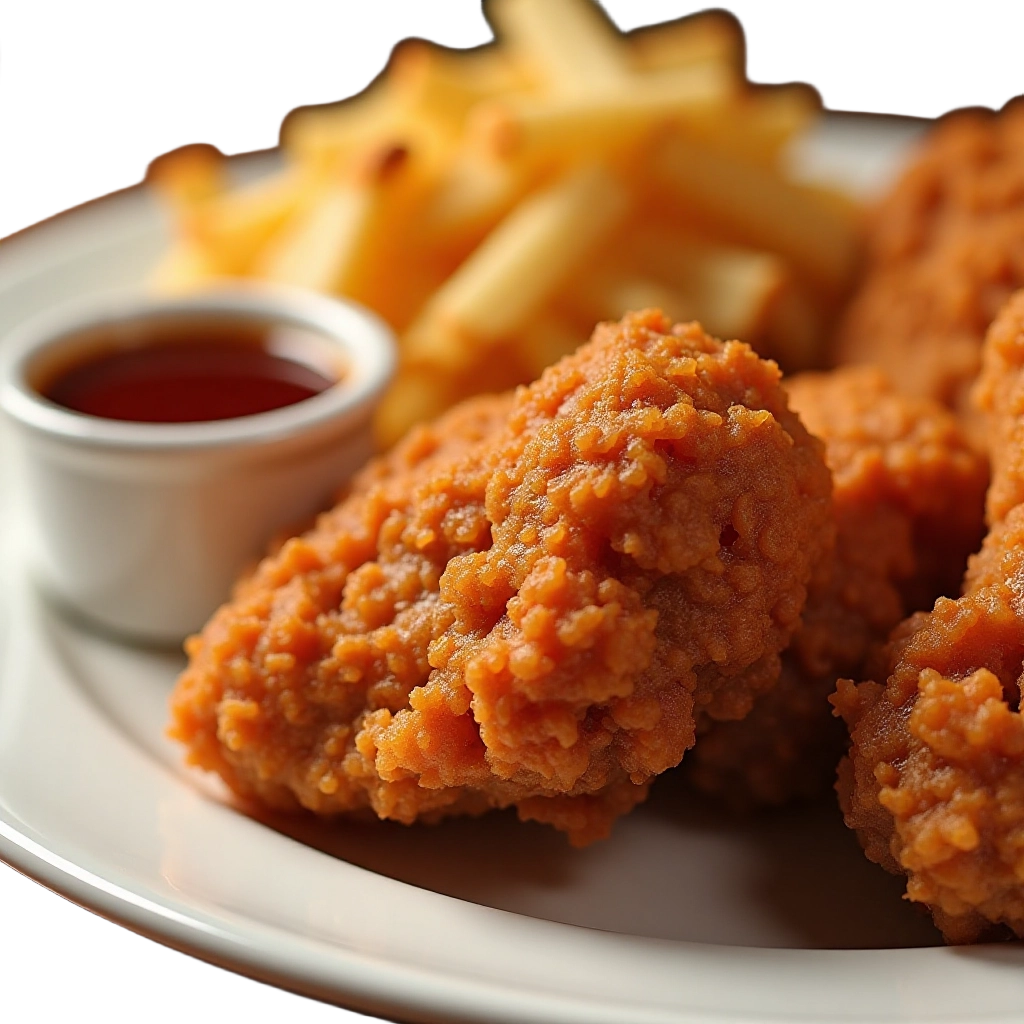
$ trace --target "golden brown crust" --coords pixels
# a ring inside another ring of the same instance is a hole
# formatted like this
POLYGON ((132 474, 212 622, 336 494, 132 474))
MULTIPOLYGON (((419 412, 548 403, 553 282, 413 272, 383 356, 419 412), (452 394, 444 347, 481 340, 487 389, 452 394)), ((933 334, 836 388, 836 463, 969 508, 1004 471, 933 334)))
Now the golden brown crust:
POLYGON ((845 736, 827 701, 838 675, 859 673, 869 655, 910 610, 930 606, 939 593, 955 592, 968 557, 980 542, 987 469, 984 459, 973 450, 954 416, 934 401, 898 394, 877 369, 850 367, 824 374, 805 374, 786 382, 793 408, 826 446, 826 460, 833 474, 837 543, 832 557, 823 561, 812 579, 801 626, 783 657, 783 672, 777 685, 760 699, 744 721, 720 724, 701 737, 686 764, 695 786, 737 805, 781 802, 824 792, 832 783, 845 736))
POLYGON ((973 394, 976 405, 985 418, 986 442, 993 469, 993 481, 987 499, 989 523, 999 523, 1012 508, 1024 502, 1024 331, 1020 328, 1024 321, 1024 291, 1013 297, 989 331, 983 354, 983 369, 973 394))
POLYGON ((837 361, 877 364, 907 392, 936 398, 971 421, 975 418, 968 391, 979 370, 981 349, 986 330, 1010 295, 1024 284, 1024 110, 1024 104, 1016 100, 998 114, 977 110, 949 114, 925 140, 915 160, 874 213, 868 228, 869 253, 866 277, 845 315, 838 334, 837 361))
MULTIPOLYGON (((930 607, 937 596, 957 594, 967 557, 979 547, 983 533, 982 507, 989 476, 986 460, 972 446, 961 423, 933 400, 904 394, 875 367, 847 367, 828 374, 804 374, 787 382, 792 406, 811 431, 825 442, 827 461, 833 473, 838 537, 836 578, 855 619, 865 621, 870 643, 889 632, 892 601, 879 590, 871 594, 871 585, 895 587, 906 610, 930 607), (850 577, 865 581, 851 592, 850 577)), ((853 621, 831 632, 834 636, 855 627, 853 621)), ((818 614, 817 603, 805 615, 805 620, 818 614)))
POLYGON ((298 803, 324 815, 365 807, 401 821, 515 803, 523 816, 550 821, 581 843, 606 832, 613 818, 643 797, 649 779, 680 760, 703 717, 740 717, 778 673, 778 655, 798 623, 811 570, 832 542, 828 477, 819 446, 788 409, 777 369, 740 343, 715 342, 694 324, 671 327, 659 314, 646 312, 597 329, 593 341, 517 393, 509 409, 479 401, 418 432, 362 475, 349 498, 263 563, 189 647, 190 663, 173 696, 174 735, 188 745, 192 762, 219 772, 235 790, 278 806, 298 803))
POLYGON ((908 875, 907 896, 928 905, 948 941, 975 941, 998 924, 1024 936, 1024 721, 1018 710, 1024 643, 1024 505, 1013 501, 1022 493, 1019 457, 1013 449, 1024 411, 1018 402, 1023 364, 1012 357, 1024 343, 1024 297, 1019 295, 1008 305, 990 331, 979 390, 990 425, 994 474, 989 500, 991 531, 969 567, 962 598, 938 601, 932 612, 912 617, 895 631, 882 661, 886 684, 841 682, 833 701, 850 728, 853 745, 838 786, 846 822, 857 831, 868 856, 894 872, 908 875))

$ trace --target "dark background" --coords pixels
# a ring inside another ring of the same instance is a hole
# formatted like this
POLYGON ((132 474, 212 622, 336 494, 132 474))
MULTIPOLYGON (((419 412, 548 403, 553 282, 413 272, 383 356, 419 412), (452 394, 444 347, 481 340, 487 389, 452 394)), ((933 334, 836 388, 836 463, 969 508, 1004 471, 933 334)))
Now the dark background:
MULTIPOLYGON (((418 32, 462 46, 488 38, 476 2, 427 2, 405 5, 386 0, 339 0, 327 11, 299 3, 257 11, 252 8, 232 23, 201 18, 194 8, 150 5, 119 16, 83 5, 88 14, 56 25, 31 12, 0 12, 0 236, 57 210, 138 180, 147 161, 184 141, 214 142, 230 155, 273 144, 281 116, 298 104, 331 100, 354 93, 381 69, 393 37, 418 32)), ((967 103, 997 107, 1024 89, 1024 11, 982 3, 956 9, 852 6, 730 6, 749 32, 753 81, 767 84, 796 81, 812 82, 833 110, 935 116, 967 103)), ((680 5, 609 3, 618 23, 627 28, 696 9, 680 5)))
MULTIPOLYGON (((281 117, 297 105, 340 98, 361 89, 381 68, 393 37, 416 32, 462 46, 488 38, 476 3, 418 1, 415 7, 382 0, 336 0, 329 12, 299 3, 248 11, 229 22, 181 5, 136 7, 133 14, 103 12, 90 3, 55 26, 50 11, 0 11, 0 237, 58 210, 138 180, 148 160, 186 141, 214 142, 230 155, 273 144, 281 117)), ((756 83, 811 82, 833 110, 934 117, 968 103, 994 109, 1024 91, 1024 12, 977 2, 959 9, 852 6, 731 6, 751 40, 751 76, 756 83)), ((52 943, 71 928, 77 942, 95 941, 71 907, 46 902, 42 893, 25 891, 1 865, 0 927, 10 942, 18 942, 18 928, 52 943)), ((109 979, 113 1007, 175 1005, 190 1015, 209 1005, 215 980, 188 975, 169 996, 163 968, 150 985, 168 1002, 144 1002, 137 969, 156 962, 144 958, 123 977, 109 979), (131 1005, 119 994, 126 984, 135 995, 131 1005), (190 991, 196 995, 189 1011, 182 1000, 190 991)), ((608 3, 619 23, 626 29, 694 9, 676 5, 608 3)), ((225 1007, 258 998, 248 986, 235 986, 225 1007)), ((72 1010, 75 981, 54 1004, 72 1010)), ((52 973, 35 987, 60 986, 64 981, 52 973)), ((82 1005, 103 1006, 98 990, 82 1005)), ((43 1009, 38 990, 30 1005, 43 1009)), ((125 938, 115 931, 103 941, 125 938)))

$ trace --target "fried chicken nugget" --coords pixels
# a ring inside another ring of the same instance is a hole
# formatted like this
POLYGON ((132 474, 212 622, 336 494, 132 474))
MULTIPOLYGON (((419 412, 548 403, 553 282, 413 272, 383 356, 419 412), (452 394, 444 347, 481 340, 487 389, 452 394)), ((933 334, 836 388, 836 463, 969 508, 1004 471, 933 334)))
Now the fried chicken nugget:
POLYGON ((989 420, 993 478, 988 497, 989 533, 979 554, 971 560, 960 599, 937 601, 932 612, 911 617, 894 634, 880 664, 886 683, 841 681, 833 701, 851 730, 852 751, 841 767, 838 789, 847 824, 856 830, 869 858, 893 872, 907 875, 907 897, 927 905, 948 942, 968 942, 987 936, 997 925, 1024 937, 1024 722, 1019 709, 1024 651, 1024 479, 1021 475, 1020 441, 1024 423, 1024 293, 1018 293, 989 330, 977 395, 979 406, 989 420))
POLYGON ((944 118, 924 142, 917 157, 876 210, 869 225, 867 274, 842 321, 837 338, 837 362, 878 364, 903 390, 939 400, 972 422, 981 447, 984 441, 968 395, 979 370, 984 334, 1001 307, 1024 282, 1024 104, 1014 100, 998 114, 977 110, 957 112, 944 118))
POLYGON ((788 408, 777 367, 738 342, 716 342, 694 324, 672 327, 659 313, 649 312, 597 327, 593 340, 514 395, 461 406, 366 470, 347 499, 264 562, 188 647, 190 662, 172 697, 173 735, 188 745, 190 762, 218 772, 236 792, 277 807, 302 806, 324 815, 364 809, 404 822, 515 804, 521 817, 548 821, 582 844, 607 833, 613 819, 644 797, 649 779, 680 761, 702 717, 739 718, 778 674, 778 655, 799 622, 811 571, 832 544, 829 474, 818 443, 788 408))
POLYGON ((872 367, 850 367, 826 373, 807 373, 785 381, 793 407, 809 430, 823 441, 834 484, 833 505, 838 538, 833 555, 822 562, 812 578, 800 628, 784 655, 778 684, 756 701, 753 712, 741 721, 715 724, 698 742, 683 764, 695 787, 739 807, 781 803, 824 793, 833 783, 846 736, 828 701, 838 675, 858 675, 869 655, 909 612, 931 606, 936 596, 957 592, 968 557, 982 541, 985 492, 988 476, 986 460, 973 449, 955 417, 935 401, 898 394, 881 372, 872 367))

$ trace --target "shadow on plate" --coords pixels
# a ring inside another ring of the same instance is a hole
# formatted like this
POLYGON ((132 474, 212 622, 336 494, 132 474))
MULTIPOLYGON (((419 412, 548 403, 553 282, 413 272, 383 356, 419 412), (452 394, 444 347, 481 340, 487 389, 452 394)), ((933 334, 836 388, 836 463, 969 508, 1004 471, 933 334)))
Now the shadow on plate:
POLYGON ((750 905, 799 936, 801 948, 900 948, 942 945, 942 939, 925 909, 904 899, 905 879, 894 877, 866 859, 854 833, 843 822, 837 799, 831 792, 817 801, 743 815, 731 813, 687 791, 678 773, 668 773, 651 796, 650 811, 666 816, 689 834, 700 831, 724 837, 751 850, 749 869, 742 878, 743 891, 750 905))
POLYGON ((957 956, 998 966, 1009 968, 1019 973, 1024 967, 1024 942, 1016 941, 1004 943, 951 947, 951 953, 957 956))
MULTIPOLYGON (((937 945, 942 941, 927 915, 901 898, 904 885, 865 859, 853 834, 843 824, 834 796, 817 803, 746 816, 735 816, 687 791, 677 773, 670 772, 655 784, 649 801, 618 823, 611 838, 580 851, 547 826, 518 822, 512 812, 492 813, 476 819, 453 819, 436 826, 404 826, 389 822, 341 820, 323 822, 308 818, 252 814, 270 827, 333 856, 406 883, 482 905, 553 921, 641 936, 732 945, 801 948, 884 948, 937 945)), ((50 648, 104 716, 150 755, 209 794, 200 775, 183 772, 180 750, 164 738, 167 694, 182 663, 180 656, 124 647, 48 610, 41 623, 50 648)))
POLYGON ((261 813, 260 819, 274 829, 336 857, 406 883, 489 907, 564 923, 648 937, 749 946, 812 948, 885 948, 939 945, 942 941, 925 912, 901 899, 903 883, 866 860, 853 834, 843 824, 834 798, 788 809, 745 816, 732 815, 689 793, 671 772, 654 787, 650 801, 618 824, 611 839, 581 851, 572 849, 560 834, 538 824, 518 822, 512 812, 493 813, 477 819, 454 819, 435 826, 406 826, 378 821, 320 821, 261 813))

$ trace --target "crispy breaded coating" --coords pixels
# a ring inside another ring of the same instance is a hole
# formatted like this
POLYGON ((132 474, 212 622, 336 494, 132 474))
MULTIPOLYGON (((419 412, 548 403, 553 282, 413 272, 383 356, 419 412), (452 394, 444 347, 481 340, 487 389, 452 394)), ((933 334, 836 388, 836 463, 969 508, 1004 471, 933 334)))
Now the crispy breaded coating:
POLYGON ((870 654, 909 612, 930 606, 940 594, 956 593, 968 558, 982 540, 987 461, 973 449, 955 417, 935 401, 898 394, 878 369, 850 367, 827 373, 803 374, 786 382, 793 407, 810 431, 823 440, 834 483, 833 504, 838 537, 833 555, 823 562, 812 578, 801 625, 784 657, 779 683, 756 701, 753 712, 741 721, 717 724, 701 737, 684 764, 695 786, 738 806, 779 803, 824 792, 832 785, 846 736, 828 701, 838 675, 859 674, 870 654))
POLYGON ((1021 402, 1024 361, 1024 293, 1018 293, 992 326, 986 344, 978 398, 989 422, 994 476, 988 502, 991 531, 968 570, 962 598, 938 601, 932 612, 911 617, 894 634, 881 662, 884 683, 841 681, 834 702, 851 730, 852 748, 840 771, 839 793, 847 823, 856 830, 869 858, 908 878, 907 897, 927 905, 948 942, 966 942, 985 937, 1001 925, 1024 937, 1024 722, 1019 711, 1022 662, 1024 658, 1024 507, 1018 443, 1024 409, 1021 402))
POLYGON ((869 220, 867 273, 841 324, 837 340, 837 361, 877 364, 908 393, 933 397, 959 412, 981 433, 969 400, 970 387, 978 373, 985 332, 1006 300, 1024 281, 1024 102, 1014 101, 998 114, 977 110, 957 112, 944 118, 926 139, 917 156, 869 220))
POLYGON ((777 368, 740 343, 715 341, 694 324, 675 326, 653 311, 597 327, 593 340, 514 395, 459 408, 411 437, 364 473, 347 499, 267 560, 189 645, 190 663, 172 696, 173 735, 187 744, 191 762, 220 773, 235 791, 279 807, 300 805, 324 815, 370 807, 378 816, 406 822, 515 804, 521 817, 549 821, 580 844, 606 834, 614 818, 642 799, 651 778, 680 761, 702 717, 741 717, 778 674, 778 655, 799 622, 811 571, 832 544, 829 476, 819 444, 789 410, 777 368))
POLYGON ((987 517, 991 526, 1000 523, 1014 507, 1024 503, 1024 346, 1021 342, 1021 325, 1024 321, 1024 293, 1018 293, 1005 308, 989 330, 984 351, 983 371, 973 392, 975 406, 984 418, 987 450, 992 467, 992 483, 987 495, 987 517))
MULTIPOLYGON (((826 460, 832 470, 838 541, 832 603, 855 609, 842 629, 828 629, 834 645, 838 634, 862 628, 869 644, 877 638, 895 603, 869 591, 883 579, 896 587, 905 608, 930 607, 937 596, 957 594, 967 557, 978 549, 984 532, 983 509, 989 477, 987 461, 972 448, 961 424, 933 400, 908 396, 876 367, 848 367, 827 373, 801 375, 786 382, 793 407, 810 431, 826 443, 826 460), (886 604, 886 609, 872 614, 871 605, 886 604)), ((817 600, 807 611, 797 644, 805 644, 807 624, 823 613, 817 600)), ((861 656, 866 644, 861 638, 857 650, 861 656)), ((849 662, 852 649, 839 660, 849 662)))

